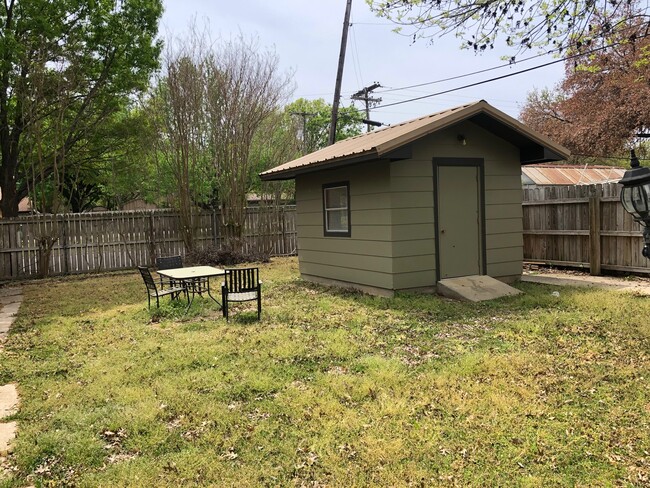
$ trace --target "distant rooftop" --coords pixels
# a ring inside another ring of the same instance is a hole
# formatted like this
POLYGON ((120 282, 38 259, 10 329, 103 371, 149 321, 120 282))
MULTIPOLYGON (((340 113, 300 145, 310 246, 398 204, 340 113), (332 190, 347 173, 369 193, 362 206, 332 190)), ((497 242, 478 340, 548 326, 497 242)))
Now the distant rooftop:
POLYGON ((618 182, 623 176, 626 170, 625 168, 602 165, 578 165, 556 164, 543 164, 539 165, 532 165, 522 166, 522 185, 540 185, 544 186, 553 185, 580 185, 599 184, 613 182, 618 182))

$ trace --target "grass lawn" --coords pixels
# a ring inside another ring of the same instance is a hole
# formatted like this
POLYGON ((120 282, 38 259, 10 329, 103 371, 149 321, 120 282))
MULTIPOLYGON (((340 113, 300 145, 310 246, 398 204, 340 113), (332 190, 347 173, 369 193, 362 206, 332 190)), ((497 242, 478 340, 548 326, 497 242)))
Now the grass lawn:
POLYGON ((254 302, 227 324, 214 305, 200 299, 187 318, 165 298, 160 312, 148 313, 143 283, 137 274, 47 280, 23 285, 25 299, 0 362, 0 381, 20 383, 19 435, 12 460, 16 474, 5 485, 157 486, 649 486, 650 477, 650 298, 603 290, 561 289, 559 298, 550 294, 557 288, 520 283, 524 295, 481 304, 458 303, 432 296, 402 295, 388 300, 299 281, 296 259, 278 259, 263 267, 263 321, 255 322, 254 302))

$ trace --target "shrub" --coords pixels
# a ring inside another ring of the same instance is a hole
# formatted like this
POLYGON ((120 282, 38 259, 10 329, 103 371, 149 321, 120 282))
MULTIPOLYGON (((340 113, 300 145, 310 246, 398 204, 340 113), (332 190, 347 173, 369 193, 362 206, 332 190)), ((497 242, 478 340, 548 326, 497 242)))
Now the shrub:
POLYGON ((253 263, 257 262, 266 263, 270 261, 270 254, 256 251, 242 252, 230 249, 221 248, 211 245, 205 248, 195 250, 186 254, 186 260, 188 264, 203 265, 216 265, 229 266, 244 263, 253 263))

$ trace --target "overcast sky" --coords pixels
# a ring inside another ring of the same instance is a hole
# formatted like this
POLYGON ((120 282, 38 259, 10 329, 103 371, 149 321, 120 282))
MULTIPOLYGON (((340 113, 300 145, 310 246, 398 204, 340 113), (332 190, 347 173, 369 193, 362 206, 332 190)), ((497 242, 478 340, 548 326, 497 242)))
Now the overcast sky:
MULTIPOLYGON (((333 98, 345 6, 345 0, 166 0, 161 29, 163 36, 182 36, 194 15, 201 24, 207 18, 213 35, 227 38, 240 32, 247 36, 257 36, 260 45, 276 50, 283 70, 294 72, 295 90, 292 98, 323 98, 330 104, 333 98)), ((515 54, 502 46, 479 56, 470 51, 460 49, 460 40, 451 35, 435 40, 433 45, 421 40, 412 45, 410 38, 392 32, 394 25, 372 14, 364 0, 353 0, 351 21, 342 87, 342 103, 349 106, 352 93, 376 81, 385 87, 376 91, 386 104, 421 96, 496 77, 552 61, 552 57, 542 57, 485 73, 407 90, 382 91, 453 77, 505 64, 501 56, 515 54)), ((386 123, 395 123, 482 98, 516 118, 528 92, 535 88, 552 87, 562 79, 563 63, 553 65, 501 80, 422 100, 374 110, 370 118, 386 123)), ((533 52, 519 55, 519 60, 539 53, 533 52)))

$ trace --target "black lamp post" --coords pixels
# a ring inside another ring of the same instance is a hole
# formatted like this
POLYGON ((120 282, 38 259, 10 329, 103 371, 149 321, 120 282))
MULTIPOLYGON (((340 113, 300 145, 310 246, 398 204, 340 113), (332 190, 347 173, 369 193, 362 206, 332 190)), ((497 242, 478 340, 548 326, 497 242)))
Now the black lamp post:
POLYGON ((635 220, 644 226, 644 247, 642 253, 644 257, 650 258, 650 168, 645 167, 641 167, 633 149, 630 152, 630 163, 631 169, 626 171, 623 177, 619 182, 623 187, 621 193, 621 202, 627 212, 631 214, 635 220))

